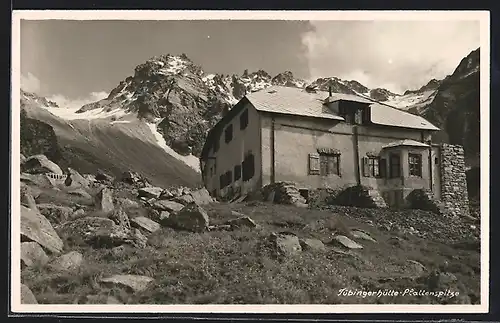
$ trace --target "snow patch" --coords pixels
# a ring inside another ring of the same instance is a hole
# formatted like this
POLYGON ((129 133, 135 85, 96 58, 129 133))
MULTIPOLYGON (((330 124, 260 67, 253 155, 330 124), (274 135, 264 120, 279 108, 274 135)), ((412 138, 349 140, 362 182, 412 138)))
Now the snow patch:
POLYGON ((113 117, 120 118, 127 115, 125 111, 119 108, 109 111, 105 111, 105 108, 101 108, 87 111, 82 113, 76 113, 80 108, 59 108, 45 107, 43 108, 60 118, 67 120, 86 119, 97 119, 108 118, 113 117))
POLYGON ((147 124, 155 138, 158 144, 166 153, 179 160, 183 162, 187 165, 192 168, 196 171, 200 173, 200 163, 198 157, 192 155, 184 156, 179 154, 166 144, 166 142, 162 135, 157 130, 156 124, 151 123, 147 123, 147 124))
POLYGON ((117 121, 113 121, 109 124, 124 123, 131 123, 131 121, 129 120, 119 120, 117 121))

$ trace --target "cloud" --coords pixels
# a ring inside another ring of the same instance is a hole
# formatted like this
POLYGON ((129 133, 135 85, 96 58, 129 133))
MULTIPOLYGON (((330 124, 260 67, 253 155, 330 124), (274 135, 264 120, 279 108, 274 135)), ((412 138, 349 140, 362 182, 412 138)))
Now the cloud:
POLYGON ((64 108, 72 109, 76 110, 81 108, 83 105, 101 100, 108 97, 109 93, 101 91, 102 92, 91 92, 88 96, 84 97, 76 98, 69 98, 63 95, 59 94, 53 95, 46 98, 57 103, 59 107, 64 108))
POLYGON ((21 74, 21 81, 20 79, 21 85, 21 89, 28 92, 34 93, 38 93, 40 90, 40 81, 36 76, 29 72, 27 76, 21 74))
POLYGON ((315 30, 302 34, 302 42, 307 48, 307 57, 311 76, 315 78, 319 77, 336 76, 346 80, 354 79, 371 88, 384 87, 390 90, 401 93, 408 89, 419 88, 433 78, 441 79, 452 73, 459 64, 460 60, 480 45, 479 21, 317 21, 312 21, 315 30))

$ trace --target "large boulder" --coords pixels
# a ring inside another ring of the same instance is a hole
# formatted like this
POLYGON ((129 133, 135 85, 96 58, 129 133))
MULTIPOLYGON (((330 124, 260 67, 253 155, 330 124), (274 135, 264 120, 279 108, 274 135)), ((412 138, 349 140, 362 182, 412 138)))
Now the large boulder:
POLYGON ((183 209, 176 213, 170 215, 167 222, 169 226, 180 229, 195 232, 202 232, 208 230, 209 224, 209 219, 208 215, 204 209, 200 206, 195 203, 187 204, 183 209))
POLYGON ((158 198, 161 194, 163 192, 163 188, 157 187, 143 187, 138 190, 138 197, 153 198, 158 198))
POLYGON ((159 211, 177 212, 183 209, 184 205, 174 201, 162 200, 158 200, 160 201, 156 201, 153 205, 153 208, 159 211))
POLYGON ((22 267, 27 266, 25 267, 38 266, 42 266, 48 263, 49 259, 42 247, 36 242, 22 242, 21 245, 21 261, 22 267))
POLYGON ((103 171, 102 170, 98 170, 95 176, 95 180, 98 182, 105 183, 112 183, 114 180, 114 178, 103 171))
POLYGON ((131 220, 132 226, 135 228, 142 229, 150 233, 152 233, 160 229, 161 225, 156 222, 148 218, 141 216, 137 217, 136 217, 131 220))
POLYGON ((208 204, 213 203, 213 199, 207 189, 203 188, 191 192, 190 194, 192 197, 195 203, 197 203, 199 205, 204 205, 208 204))
POLYGON ((106 285, 122 287, 126 287, 126 288, 135 292, 141 292, 147 289, 154 280, 154 279, 146 276, 132 275, 114 275, 114 276, 102 278, 100 282, 106 285))
POLYGON ((47 203, 37 205, 38 209, 42 215, 43 215, 54 225, 62 223, 68 220, 73 212, 73 208, 66 206, 60 206, 47 203))
POLYGON ((32 241, 36 242, 51 253, 58 254, 63 250, 63 242, 48 220, 41 214, 37 211, 21 205, 21 237, 22 241, 32 241))
POLYGON ((50 263, 51 268, 56 271, 74 271, 79 269, 83 262, 83 256, 80 252, 74 251, 70 252, 60 256, 50 263))
POLYGON ((63 175, 63 172, 59 166, 55 163, 51 161, 44 155, 35 155, 30 157, 25 160, 21 167, 22 172, 25 172, 33 174, 38 174, 53 173, 59 175, 63 175))
POLYGON ((77 244, 81 242, 99 248, 113 247, 118 245, 125 244, 130 237, 130 231, 122 226, 115 224, 111 219, 100 217, 84 217, 62 224, 59 229, 62 235, 69 241, 75 241, 77 244))
POLYGON ((68 168, 68 170, 67 177, 65 181, 65 185, 71 187, 81 187, 88 188, 91 184, 91 182, 85 178, 75 170, 71 168, 68 168))
POLYGON ((302 246, 301 248, 300 242, 297 236, 291 234, 281 233, 276 234, 275 232, 270 235, 270 240, 272 244, 274 249, 278 256, 293 256, 299 254, 302 250, 302 246))
POLYGON ((96 195, 94 199, 96 208, 101 211, 106 212, 110 212, 114 210, 113 195, 112 190, 106 187, 103 187, 96 195))
POLYGON ((38 304, 36 298, 30 288, 23 284, 21 284, 21 304, 38 304))
POLYGON ((92 201, 93 199, 91 195, 85 190, 82 188, 79 188, 69 191, 68 192, 69 195, 77 196, 87 200, 92 201))
POLYGON ((227 221, 226 224, 231 226, 233 228, 239 228, 244 227, 251 228, 255 228, 258 226, 251 218, 247 216, 233 211, 232 214, 238 216, 237 218, 233 219, 227 221))

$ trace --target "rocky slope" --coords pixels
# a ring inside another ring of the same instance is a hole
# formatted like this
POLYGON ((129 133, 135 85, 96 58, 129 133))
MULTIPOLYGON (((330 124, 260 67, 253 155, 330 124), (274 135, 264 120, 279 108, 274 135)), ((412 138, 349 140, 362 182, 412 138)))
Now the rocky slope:
POLYGON ((129 120, 113 121, 113 116, 105 113, 91 115, 81 114, 82 119, 66 119, 58 117, 52 112, 62 110, 66 118, 73 117, 65 109, 48 107, 39 105, 42 100, 31 101, 22 95, 21 100, 21 151, 27 156, 40 153, 45 154, 60 164, 63 169, 69 167, 85 173, 95 173, 99 170, 114 176, 119 176, 126 171, 133 170, 140 173, 152 183, 165 186, 174 185, 196 186, 200 184, 200 177, 196 170, 199 166, 198 159, 193 157, 189 160, 184 160, 160 141, 161 135, 156 132, 154 125, 138 120, 129 120))

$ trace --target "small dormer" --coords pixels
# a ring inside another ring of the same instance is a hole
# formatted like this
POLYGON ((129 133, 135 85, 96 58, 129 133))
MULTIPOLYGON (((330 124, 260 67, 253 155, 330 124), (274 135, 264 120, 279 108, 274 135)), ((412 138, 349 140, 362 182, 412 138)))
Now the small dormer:
POLYGON ((359 125, 368 124, 370 121, 370 104, 362 101, 363 100, 356 100, 355 96, 352 96, 353 98, 346 97, 342 95, 335 96, 332 92, 332 88, 330 86, 329 91, 329 96, 324 100, 324 104, 334 113, 344 118, 346 123, 351 124, 355 124, 359 125))

